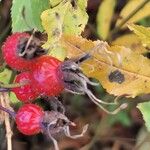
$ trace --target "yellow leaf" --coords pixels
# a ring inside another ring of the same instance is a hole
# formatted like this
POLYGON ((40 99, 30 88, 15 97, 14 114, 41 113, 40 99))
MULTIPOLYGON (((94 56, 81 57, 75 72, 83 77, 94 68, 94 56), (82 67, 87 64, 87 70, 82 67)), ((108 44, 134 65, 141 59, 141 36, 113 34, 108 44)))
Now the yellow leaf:
POLYGON ((65 50, 61 46, 59 42, 59 40, 62 34, 76 35, 80 35, 88 21, 88 16, 86 12, 87 0, 78 0, 73 6, 70 0, 69 1, 63 0, 50 0, 50 3, 53 8, 49 8, 49 9, 42 12, 41 17, 43 27, 48 36, 47 42, 43 45, 43 48, 48 49, 50 49, 50 51, 49 55, 51 55, 59 59, 60 60, 64 60, 64 59, 66 56, 65 50))
POLYGON ((56 44, 58 45, 54 47, 50 50, 49 55, 54 57, 60 60, 60 61, 64 61, 64 60, 66 57, 66 51, 60 44, 56 44))
POLYGON ((51 8, 52 7, 53 7, 59 4, 62 0, 49 0, 51 8))
MULTIPOLYGON (((132 12, 140 5, 142 4, 140 3, 142 3, 146 0, 130 0, 122 10, 119 16, 119 18, 116 23, 116 26, 118 26, 122 21, 123 20, 132 12)), ((146 17, 150 16, 150 2, 148 2, 145 6, 136 13, 132 18, 127 21, 131 23, 137 22, 146 17)), ((127 26, 122 26, 125 27, 127 26)))
POLYGON ((62 43, 67 50, 67 54, 69 58, 76 57, 88 52, 93 56, 92 58, 84 62, 82 65, 83 72, 90 77, 93 77, 99 80, 102 85, 107 91, 109 93, 118 96, 124 95, 130 97, 134 97, 140 94, 150 93, 150 61, 146 58, 143 56, 133 52, 133 51, 128 48, 126 48, 122 46, 114 46, 110 47, 106 42, 98 41, 92 42, 94 41, 89 41, 80 37, 67 36, 62 39, 62 43))
POLYGON ((113 41, 112 41, 111 45, 115 45, 124 46, 131 49, 132 51, 140 54, 143 54, 147 52, 147 49, 143 47, 142 43, 141 42, 140 38, 139 38, 134 34, 128 34, 124 35, 118 38, 113 41))
POLYGON ((58 6, 51 9, 46 10, 43 12, 42 12, 41 16, 42 24, 44 29, 48 35, 48 39, 46 43, 43 46, 43 48, 48 49, 50 48, 51 44, 53 44, 58 41, 62 34, 62 26, 65 14, 67 10, 71 5, 70 2, 63 2, 65 1, 61 2, 58 6))
POLYGON ((130 24, 129 26, 128 24, 129 29, 133 31, 134 31, 134 32, 139 38, 142 42, 144 46, 150 47, 150 28, 148 27, 139 26, 139 25, 130 24))
POLYGON ((114 13, 114 9, 116 5, 116 0, 106 0, 102 1, 102 2, 99 8, 97 15, 97 32, 99 36, 103 39, 106 39, 107 38, 109 34, 110 28, 111 23, 113 14, 114 13))

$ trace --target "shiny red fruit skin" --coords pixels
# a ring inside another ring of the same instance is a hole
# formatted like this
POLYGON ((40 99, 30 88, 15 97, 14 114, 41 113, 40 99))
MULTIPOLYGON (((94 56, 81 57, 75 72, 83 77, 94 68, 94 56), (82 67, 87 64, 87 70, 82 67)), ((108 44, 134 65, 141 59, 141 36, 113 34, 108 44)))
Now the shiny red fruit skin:
POLYGON ((11 91, 15 93, 17 98, 21 101, 26 103, 30 102, 38 97, 38 93, 33 89, 35 88, 31 86, 33 86, 31 80, 31 76, 30 72, 23 72, 16 76, 15 83, 28 82, 27 84, 20 87, 15 88, 11 89, 13 90, 11 91))
POLYGON ((40 124, 42 121, 44 115, 44 111, 43 110, 40 106, 33 104, 26 104, 21 107, 20 108, 17 113, 16 116, 16 122, 18 130, 22 133, 26 135, 34 135, 40 133, 42 129, 40 124))
POLYGON ((4 59, 6 62, 11 68, 19 71, 28 70, 28 66, 32 65, 31 64, 31 61, 27 60, 23 58, 18 55, 19 54, 17 46, 18 46, 19 42, 20 39, 23 38, 29 38, 30 36, 29 34, 25 33, 15 33, 11 35, 10 35, 5 42, 2 47, 2 51, 4 58, 4 59))
POLYGON ((32 70, 31 68, 32 74, 32 81, 35 88, 41 95, 53 96, 57 96, 58 95, 63 91, 64 87, 62 80, 63 76, 62 78, 61 74, 59 70, 59 67, 62 62, 55 58, 50 56, 43 56, 39 58, 38 58, 34 64, 32 66, 32 70))

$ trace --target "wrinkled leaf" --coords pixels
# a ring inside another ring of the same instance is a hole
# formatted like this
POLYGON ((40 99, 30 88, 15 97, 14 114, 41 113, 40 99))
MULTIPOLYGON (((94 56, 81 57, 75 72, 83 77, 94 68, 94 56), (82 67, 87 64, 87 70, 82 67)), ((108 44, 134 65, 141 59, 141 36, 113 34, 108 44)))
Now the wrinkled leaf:
POLYGON ((150 47, 150 28, 148 27, 139 26, 139 25, 130 24, 129 26, 128 24, 129 29, 133 31, 139 38, 142 42, 144 46, 150 47))
POLYGON ((150 131, 150 102, 146 102, 138 104, 137 108, 140 110, 143 116, 143 118, 145 122, 146 128, 147 126, 148 131, 150 131))
MULTIPOLYGON (((132 12, 142 3, 146 0, 130 0, 122 10, 119 16, 119 20, 118 18, 116 25, 117 27, 122 21, 123 20, 132 12)), ((130 19, 127 21, 131 23, 132 21, 132 23, 137 22, 142 19, 146 17, 150 16, 150 2, 149 2, 141 9, 130 19)), ((127 26, 122 26, 125 27, 127 26)))
POLYGON ((64 19, 64 28, 63 32, 66 34, 73 35, 80 35, 82 31, 83 31, 85 26, 87 22, 87 16, 86 12, 82 10, 78 7, 76 8, 78 9, 74 9, 70 8, 66 15, 64 19))
POLYGON ((90 77, 93 77, 99 80, 102 85, 107 91, 109 93, 118 96, 124 95, 128 97, 134 97, 140 94, 149 93, 150 93, 150 60, 145 57, 134 52, 128 48, 126 48, 122 46, 114 46, 110 47, 106 42, 98 41, 92 42, 94 41, 89 41, 80 37, 68 36, 67 36, 62 39, 62 43, 66 49, 68 58, 70 58, 80 56, 88 52, 93 56, 92 58, 84 62, 82 66, 84 73, 90 77))
POLYGON ((6 68, 5 68, 3 72, 0 73, 0 82, 5 83, 9 83, 9 82, 11 75, 12 71, 6 68))
POLYGON ((69 2, 62 2, 56 7, 55 7, 52 9, 45 10, 41 15, 42 23, 44 29, 48 35, 48 40, 43 46, 43 47, 48 49, 49 47, 50 49, 50 45, 56 43, 58 41, 62 34, 62 29, 64 17, 69 7, 71 7, 69 2))
POLYGON ((88 16, 86 12, 87 1, 83 0, 85 1, 80 1, 82 0, 78 1, 77 2, 76 6, 69 7, 69 9, 65 16, 64 21, 63 28, 64 26, 63 31, 65 34, 74 35, 80 35, 81 33, 84 29, 85 25, 86 25, 88 20, 88 16))
POLYGON ((12 25, 12 31, 15 32, 21 32, 30 30, 34 28, 35 27, 32 14, 31 4, 30 0, 13 0, 13 3, 11 11, 12 25))
POLYGON ((112 18, 114 13, 114 9, 116 5, 116 0, 106 0, 102 1, 102 2, 99 8, 97 15, 97 31, 98 35, 103 39, 106 39, 108 37, 110 29, 112 18))
POLYGON ((59 42, 60 36, 61 38, 62 33, 72 35, 80 35, 82 31, 83 31, 88 19, 88 17, 86 11, 87 2, 86 0, 82 1, 80 0, 75 3, 75 6, 72 5, 70 1, 63 1, 54 7, 47 10, 43 12, 41 16, 42 22, 43 27, 48 35, 48 39, 46 43, 42 46, 45 47, 43 48, 50 49, 50 54, 62 60, 65 58, 65 54, 64 49, 60 46, 59 42), (62 52, 60 52, 58 50, 59 48, 62 52), (62 57, 61 55, 62 53, 62 57))
POLYGON ((115 45, 124 46, 131 49, 133 51, 140 54, 143 54, 147 52, 147 49, 143 47, 142 43, 140 39, 141 38, 139 38, 134 34, 128 34, 121 36, 116 39, 110 43, 112 44, 110 45, 115 45))

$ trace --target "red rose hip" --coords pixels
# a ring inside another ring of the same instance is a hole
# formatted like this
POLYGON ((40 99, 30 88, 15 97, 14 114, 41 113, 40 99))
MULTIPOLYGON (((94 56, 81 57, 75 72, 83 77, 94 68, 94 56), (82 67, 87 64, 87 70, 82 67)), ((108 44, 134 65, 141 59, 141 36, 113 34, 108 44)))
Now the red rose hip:
POLYGON ((3 53, 4 59, 9 66, 13 69, 20 70, 18 71, 26 70, 30 64, 30 61, 26 60, 23 58, 19 56, 19 50, 20 52, 23 47, 21 47, 21 41, 26 40, 28 40, 30 36, 29 34, 25 33, 15 33, 11 35, 10 35, 5 42, 2 47, 2 51, 3 53))
POLYGON ((23 72, 16 76, 15 83, 19 83, 21 84, 25 83, 26 84, 19 87, 13 88, 12 90, 16 95, 16 96, 20 101, 25 102, 30 102, 38 97, 38 95, 37 91, 35 91, 31 81, 31 76, 30 72, 23 72))
POLYGON ((36 62, 32 65, 32 81, 35 88, 42 95, 52 96, 56 96, 60 94, 63 90, 64 88, 62 80, 62 77, 59 71, 59 67, 61 63, 62 62, 53 57, 47 56, 43 56, 39 58, 38 58, 36 62))
POLYGON ((47 53, 47 50, 46 50, 41 47, 41 43, 40 39, 39 39, 35 37, 31 37, 28 33, 22 32, 24 33, 18 33, 18 32, 9 36, 5 42, 2 47, 2 51, 4 58, 4 59, 6 62, 11 68, 19 71, 30 70, 30 67, 34 61, 36 57, 38 57, 47 53))
POLYGON ((44 112, 42 108, 40 106, 33 104, 26 104, 20 108, 17 113, 15 118, 16 120, 17 127, 20 132, 26 135, 33 135, 38 133, 41 132, 41 128, 40 121, 41 123, 44 115, 44 112))

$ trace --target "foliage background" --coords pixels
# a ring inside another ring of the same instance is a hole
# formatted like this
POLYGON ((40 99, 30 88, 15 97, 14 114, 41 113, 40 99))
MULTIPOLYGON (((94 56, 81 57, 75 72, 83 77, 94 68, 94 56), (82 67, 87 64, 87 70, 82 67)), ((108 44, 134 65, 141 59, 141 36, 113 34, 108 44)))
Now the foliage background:
MULTIPOLYGON (((58 137, 59 141, 60 150, 102 150, 106 149, 119 150, 123 149, 128 150, 134 149, 137 150, 148 150, 150 145, 150 136, 145 127, 143 119, 141 114, 136 107, 137 103, 142 101, 146 101, 150 99, 149 95, 140 96, 133 99, 129 99, 123 98, 119 101, 127 102, 130 103, 128 109, 120 112, 116 115, 112 116, 105 113, 94 105, 86 96, 77 96, 65 93, 60 96, 66 107, 67 112, 67 116, 72 120, 76 122, 78 126, 73 130, 74 133, 78 133, 84 124, 89 123, 90 127, 87 134, 83 138, 75 140, 68 139, 63 136, 62 137, 58 137)), ((106 40, 110 43, 119 37, 131 32, 126 28, 119 30, 115 34, 111 34, 110 30, 114 29, 117 20, 121 11, 124 7, 130 1, 126 0, 108 1, 109 5, 103 6, 103 8, 100 12, 99 8, 102 4, 102 0, 89 0, 87 10, 89 16, 89 20, 87 25, 82 35, 85 38, 94 40, 98 39, 102 39, 106 40), (110 15, 108 19, 104 25, 103 20, 109 13, 110 15), (114 7, 108 8, 107 6, 112 6, 114 7), (97 19, 98 14, 101 16, 97 19)), ((51 144, 46 137, 41 134, 36 136, 27 137, 19 133, 15 127, 14 123, 12 121, 13 134, 13 146, 14 150, 41 150, 39 149, 47 150, 51 148, 51 144)), ((12 0, 3 0, 0 4, 0 47, 8 35, 11 34, 12 26, 10 11, 12 4, 12 0)), ((96 96, 101 98, 104 100, 112 100, 116 97, 109 95, 101 86, 96 88, 91 87, 96 96)), ((6 143, 4 126, 5 125, 1 124, 0 133, 0 149, 6 149, 6 143)), ((137 20, 138 24, 145 26, 150 26, 150 13, 145 17, 141 17, 140 20, 137 20)), ((1 77, 1 81, 5 82, 12 80, 9 75, 10 75, 9 70, 5 70, 2 77, 5 76, 5 81, 1 77), (6 79, 7 75, 9 79, 6 79)), ((13 96, 11 96, 12 102, 12 106, 17 109, 20 104, 16 100, 13 96)), ((30 11, 28 11, 28 19, 30 22, 30 11)), ((16 12, 13 17, 20 17, 16 12)), ((28 5, 28 1, 23 0, 25 4, 28 5)), ((31 27, 35 24, 29 22, 31 27)), ((19 30, 14 27, 14 31, 19 30)), ((1 56, 1 65, 3 61, 1 56)), ((36 24, 39 24, 38 19, 36 24)), ((39 28, 42 30, 41 25, 39 28)), ((41 103, 40 99, 38 102, 41 103)), ((129 44, 127 40, 127 45, 129 44)), ((46 5, 42 7, 46 7, 46 5)), ((110 110, 113 108, 109 108, 110 110)))

